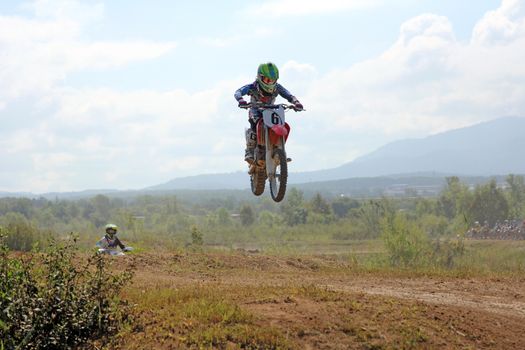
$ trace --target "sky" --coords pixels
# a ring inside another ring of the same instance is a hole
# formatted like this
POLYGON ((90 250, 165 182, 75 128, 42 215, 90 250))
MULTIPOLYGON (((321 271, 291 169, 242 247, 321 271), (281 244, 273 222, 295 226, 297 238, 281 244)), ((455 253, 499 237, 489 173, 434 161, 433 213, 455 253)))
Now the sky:
POLYGON ((248 126, 246 111, 239 109, 233 95, 240 86, 253 82, 259 63, 272 61, 280 68, 280 82, 304 104, 306 112, 286 114, 292 129, 286 151, 293 160, 289 171, 306 171, 336 167, 368 153, 389 142, 407 138, 417 138, 506 116, 525 116, 525 0, 263 0, 191 1, 165 0, 138 1, 110 0, 36 0, 0 2, 0 191, 37 193, 94 189, 138 189, 163 183, 178 177, 209 173, 244 171, 244 129, 248 126))

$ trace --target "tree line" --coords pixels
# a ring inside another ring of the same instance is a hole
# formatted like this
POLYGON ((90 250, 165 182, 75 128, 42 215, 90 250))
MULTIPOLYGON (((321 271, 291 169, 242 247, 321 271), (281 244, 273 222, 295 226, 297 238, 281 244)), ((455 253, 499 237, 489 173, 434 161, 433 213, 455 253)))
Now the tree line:
POLYGON ((279 205, 264 197, 249 201, 229 196, 225 198, 208 198, 202 201, 184 201, 173 195, 144 195, 125 199, 102 195, 76 200, 58 200, 19 198, 0 198, 0 224, 9 234, 7 241, 11 249, 28 250, 49 237, 77 232, 83 242, 87 245, 103 233, 103 226, 110 222, 117 224, 126 238, 142 242, 146 245, 159 241, 171 244, 186 244, 195 228, 202 234, 206 243, 218 244, 250 239, 254 240, 278 238, 285 239, 374 239, 380 237, 384 220, 393 212, 402 212, 409 221, 413 222, 429 237, 450 236, 460 234, 476 221, 492 224, 507 219, 522 219, 525 215, 525 182, 523 176, 508 175, 504 184, 498 184, 495 179, 471 188, 457 177, 448 177, 441 193, 436 197, 358 199, 345 196, 323 196, 320 192, 307 200, 301 191, 295 188, 290 189, 284 202, 279 205))

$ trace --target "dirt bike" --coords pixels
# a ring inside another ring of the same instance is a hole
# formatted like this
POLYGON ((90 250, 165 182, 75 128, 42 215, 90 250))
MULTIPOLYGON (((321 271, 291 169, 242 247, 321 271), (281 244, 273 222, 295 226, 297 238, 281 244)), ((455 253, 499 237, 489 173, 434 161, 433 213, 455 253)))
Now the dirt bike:
POLYGON ((99 248, 98 251, 99 254, 107 254, 113 256, 121 256, 126 255, 123 253, 133 251, 133 248, 128 246, 129 247, 125 247, 122 251, 115 250, 117 249, 105 248, 99 248))
POLYGON ((270 185, 270 193, 272 198, 275 202, 279 202, 284 198, 286 190, 288 174, 287 163, 292 160, 286 156, 285 145, 287 139, 290 131, 290 126, 285 121, 285 110, 303 111, 303 109, 297 109, 294 105, 280 104, 271 104, 251 103, 241 107, 244 108, 254 108, 262 112, 262 116, 257 121, 256 127, 257 145, 254 154, 254 161, 249 166, 249 171, 252 193, 257 196, 261 195, 265 189, 266 178, 270 185))

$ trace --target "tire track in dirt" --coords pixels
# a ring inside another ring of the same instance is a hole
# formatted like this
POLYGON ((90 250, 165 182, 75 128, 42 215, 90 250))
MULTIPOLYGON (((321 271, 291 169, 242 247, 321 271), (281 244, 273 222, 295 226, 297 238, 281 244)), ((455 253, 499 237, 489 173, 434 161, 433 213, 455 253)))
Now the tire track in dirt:
POLYGON ((326 284, 325 287, 335 291, 361 293, 384 296, 409 300, 415 300, 427 303, 460 307, 473 309, 477 311, 484 311, 494 313, 505 316, 513 316, 525 319, 525 302, 487 295, 478 292, 474 293, 461 291, 448 291, 412 289, 400 286, 395 287, 387 285, 365 285, 367 284, 356 285, 326 284))

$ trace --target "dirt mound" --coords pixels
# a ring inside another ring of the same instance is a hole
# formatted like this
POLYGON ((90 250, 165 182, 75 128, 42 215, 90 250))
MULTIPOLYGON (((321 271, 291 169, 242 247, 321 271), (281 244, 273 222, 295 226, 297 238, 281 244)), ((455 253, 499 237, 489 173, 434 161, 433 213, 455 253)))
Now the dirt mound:
POLYGON ((250 253, 247 251, 228 253, 208 253, 190 252, 168 253, 153 253, 135 254, 129 255, 121 261, 117 261, 117 264, 125 265, 132 264, 142 271, 155 270, 178 272, 191 270, 194 271, 213 271, 244 270, 248 269, 256 271, 299 271, 303 270, 312 271, 317 271, 323 269, 332 269, 349 267, 349 265, 327 256, 292 257, 269 256, 256 253, 250 253))

